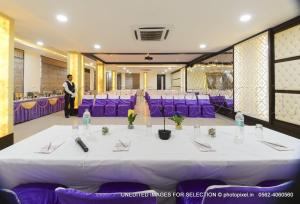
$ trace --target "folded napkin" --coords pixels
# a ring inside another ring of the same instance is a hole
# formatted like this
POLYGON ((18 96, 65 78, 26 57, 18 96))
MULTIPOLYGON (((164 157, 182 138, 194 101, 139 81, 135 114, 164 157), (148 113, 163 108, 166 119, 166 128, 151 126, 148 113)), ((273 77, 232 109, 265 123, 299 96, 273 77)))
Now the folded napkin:
POLYGON ((201 142, 199 138, 195 138, 197 139, 194 139, 194 142, 198 144, 198 146, 200 149, 200 151, 205 152, 215 152, 215 149, 212 148, 211 145, 210 145, 206 143, 201 142))
POLYGON ((50 141, 46 144, 41 147, 36 153, 38 153, 49 154, 53 152, 62 145, 65 141, 59 140, 61 141, 54 141, 52 142, 50 141))
POLYGON ((114 146, 113 149, 114 152, 127 151, 129 151, 131 143, 131 141, 129 140, 123 139, 119 139, 114 146))
POLYGON ((262 141, 260 142, 278 151, 292 151, 293 149, 283 145, 277 143, 266 141, 262 141))

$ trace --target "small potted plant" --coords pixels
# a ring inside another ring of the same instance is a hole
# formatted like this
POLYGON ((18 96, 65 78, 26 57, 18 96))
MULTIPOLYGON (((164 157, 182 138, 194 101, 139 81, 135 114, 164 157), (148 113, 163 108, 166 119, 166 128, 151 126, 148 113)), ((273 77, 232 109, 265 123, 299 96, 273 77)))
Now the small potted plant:
POLYGON ((102 135, 105 135, 109 133, 109 128, 104 126, 103 128, 102 126, 102 135))
POLYGON ((182 123, 184 119, 185 118, 181 115, 180 114, 179 112, 175 112, 175 114, 171 117, 169 119, 175 122, 175 127, 177 130, 181 130, 182 128, 182 123))
POLYGON ((128 129, 133 129, 134 127, 133 123, 135 120, 137 115, 133 109, 129 109, 128 112, 128 129))

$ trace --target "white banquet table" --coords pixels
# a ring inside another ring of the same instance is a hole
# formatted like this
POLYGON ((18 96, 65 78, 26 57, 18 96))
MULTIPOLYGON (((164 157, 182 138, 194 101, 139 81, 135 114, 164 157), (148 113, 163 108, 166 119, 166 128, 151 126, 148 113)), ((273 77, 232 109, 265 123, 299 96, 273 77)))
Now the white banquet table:
MULTIPOLYGON (((271 179, 290 179, 297 169, 300 159, 300 141, 295 138, 264 128, 264 139, 281 144, 293 149, 292 151, 277 151, 258 141, 254 135, 254 127, 245 126, 244 141, 240 143, 235 142, 235 126, 215 126, 217 135, 214 139, 207 135, 208 126, 202 126, 200 139, 211 145, 215 151, 211 152, 201 152, 197 143, 193 142, 194 132, 194 126, 184 126, 182 130, 172 130, 172 139, 165 141, 159 139, 156 132, 161 126, 152 126, 152 136, 146 136, 146 126, 137 126, 132 130, 128 130, 126 125, 111 125, 109 134, 102 137, 101 130, 102 126, 91 126, 88 132, 81 125, 78 132, 89 148, 89 152, 85 153, 75 142, 73 136, 74 132, 71 126, 53 126, 1 151, 0 152, 0 186, 6 188, 11 188, 21 183, 38 182, 49 182, 60 183, 68 186, 87 191, 95 191, 101 183, 115 181, 130 181, 146 183, 155 189, 164 190, 174 190, 177 183, 182 180, 202 178, 213 178, 222 180, 231 184, 237 184, 254 185, 261 181, 271 179), (60 147, 50 154, 37 153, 41 147, 50 142, 54 143, 60 140, 64 142, 60 147), (130 151, 114 152, 113 147, 120 139, 131 140, 130 151)), ((169 125, 169 129, 175 129, 169 125)))

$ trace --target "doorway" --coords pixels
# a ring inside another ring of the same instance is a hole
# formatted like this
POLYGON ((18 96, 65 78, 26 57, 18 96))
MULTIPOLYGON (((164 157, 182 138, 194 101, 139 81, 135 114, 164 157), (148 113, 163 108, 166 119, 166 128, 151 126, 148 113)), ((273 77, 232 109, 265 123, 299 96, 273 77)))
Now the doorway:
POLYGON ((163 74, 158 74, 157 77, 157 90, 165 90, 166 89, 165 86, 166 88, 165 83, 165 75, 163 74))

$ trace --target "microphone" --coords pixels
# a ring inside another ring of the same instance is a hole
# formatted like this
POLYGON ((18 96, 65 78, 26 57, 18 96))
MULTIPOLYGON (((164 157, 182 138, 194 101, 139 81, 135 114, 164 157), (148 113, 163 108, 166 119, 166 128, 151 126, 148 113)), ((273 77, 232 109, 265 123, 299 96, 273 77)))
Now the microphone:
POLYGON ((80 137, 77 137, 75 140, 77 144, 81 147, 84 152, 88 152, 89 149, 88 148, 85 144, 81 139, 80 137))

